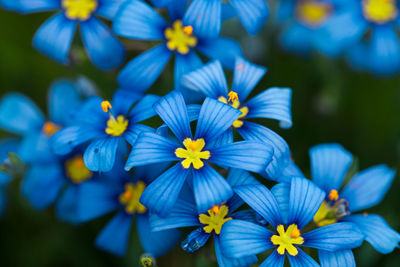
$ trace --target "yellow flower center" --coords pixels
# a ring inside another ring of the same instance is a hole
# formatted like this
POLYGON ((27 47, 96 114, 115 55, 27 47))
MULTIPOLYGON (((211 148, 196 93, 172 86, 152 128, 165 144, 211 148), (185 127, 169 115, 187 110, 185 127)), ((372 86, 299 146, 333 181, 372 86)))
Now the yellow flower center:
POLYGON ((98 4, 97 0, 62 0, 62 7, 63 7, 65 11, 66 17, 70 19, 75 20, 85 21, 89 19, 94 11, 97 9, 98 4))
POLYGON ((167 48, 172 51, 176 51, 184 55, 189 53, 190 48, 197 46, 197 38, 193 34, 193 26, 187 26, 183 27, 182 23, 179 19, 173 23, 172 28, 167 28, 164 33, 167 40, 167 48))
POLYGON ((91 178, 92 177, 92 173, 85 165, 83 160, 83 156, 78 155, 73 158, 66 161, 65 164, 65 169, 67 177, 74 183, 77 184, 81 183, 91 178))
POLYGON ((315 27, 319 26, 325 22, 331 12, 331 5, 327 3, 324 3, 311 0, 306 0, 304 1, 300 1, 300 2, 297 7, 297 15, 300 21, 309 26, 315 27))
POLYGON ((233 124, 232 126, 235 128, 239 128, 243 126, 243 119, 248 115, 249 111, 248 107, 241 107, 240 109, 240 103, 239 98, 236 92, 232 91, 228 93, 228 100, 226 97, 222 96, 219 97, 218 100, 223 103, 228 104, 234 108, 235 108, 242 112, 242 113, 238 118, 233 124))
POLYGON ((141 181, 139 181, 134 184, 135 183, 127 183, 125 186, 125 191, 119 195, 119 202, 126 207, 125 208, 126 213, 131 214, 137 213, 142 214, 146 212, 147 208, 139 202, 139 200, 142 194, 146 187, 145 183, 141 181))
POLYGON ((50 137, 54 135, 56 133, 61 129, 61 127, 54 123, 49 121, 44 124, 42 128, 42 132, 47 136, 50 137))
POLYGON ((363 0, 362 2, 364 17, 370 21, 379 24, 383 24, 393 20, 397 17, 398 13, 398 9, 395 0, 363 0))
POLYGON ((328 196, 329 201, 323 201, 323 202, 315 215, 313 219, 315 224, 320 227, 336 223, 339 219, 344 217, 349 214, 348 203, 343 199, 339 199, 339 195, 337 190, 331 190, 328 196))
POLYGON ((109 119, 107 122, 107 127, 105 131, 108 135, 115 136, 120 136, 127 130, 129 123, 129 121, 122 115, 118 115, 116 119, 111 112, 112 107, 109 101, 104 101, 101 103, 101 107, 103 111, 103 112, 107 112, 109 115, 109 119))
POLYGON ((181 162, 183 168, 188 169, 191 165, 192 164, 195 169, 199 169, 203 167, 204 165, 202 159, 206 159, 205 160, 209 159, 211 155, 209 151, 202 151, 202 150, 205 146, 205 142, 203 138, 197 139, 198 140, 193 140, 189 138, 187 138, 183 141, 183 145, 184 145, 186 149, 182 148, 177 148, 175 151, 175 155, 179 158, 185 159, 181 162))
POLYGON ((284 227, 283 225, 278 225, 277 229, 278 235, 274 235, 271 237, 271 241, 274 245, 278 246, 277 251, 280 255, 282 255, 287 251, 291 256, 295 256, 299 253, 298 252, 297 248, 293 245, 300 245, 304 243, 304 240, 296 224, 291 224, 287 229, 285 232, 284 227))
POLYGON ((199 217, 199 222, 206 226, 202 227, 206 233, 212 233, 214 230, 216 234, 220 234, 223 224, 232 219, 231 217, 225 218, 227 215, 229 211, 228 207, 225 205, 216 205, 208 211, 208 215, 206 214, 200 214, 199 217))

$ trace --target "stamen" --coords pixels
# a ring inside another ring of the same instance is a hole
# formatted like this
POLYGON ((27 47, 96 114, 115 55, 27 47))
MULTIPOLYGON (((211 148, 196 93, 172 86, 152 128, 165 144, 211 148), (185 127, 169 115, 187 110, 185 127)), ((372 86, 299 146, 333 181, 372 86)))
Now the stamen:
POLYGON ((176 51, 181 54, 185 55, 189 53, 190 49, 197 45, 197 38, 193 34, 193 27, 191 25, 183 27, 181 20, 176 20, 173 24, 171 28, 167 28, 164 33, 167 42, 166 44, 168 49, 172 51, 176 51))
POLYGON ((229 212, 229 208, 225 205, 218 206, 217 204, 217 206, 213 206, 209 211, 208 209, 208 215, 206 214, 200 214, 199 217, 199 222, 206 226, 202 227, 206 233, 211 233, 215 230, 215 234, 220 234, 223 224, 232 219, 231 217, 225 218, 228 214, 229 212))
POLYGON ((46 136, 50 137, 54 135, 56 133, 61 129, 61 127, 54 123, 49 121, 49 122, 44 123, 43 128, 42 126, 42 131, 46 136))
POLYGON ((103 112, 107 113, 109 110, 110 109, 112 109, 112 106, 110 102, 106 100, 104 101, 102 101, 101 105, 103 112))
POLYGON ((119 195, 119 202, 126 207, 125 208, 126 213, 131 214, 137 213, 142 214, 146 212, 147 208, 139 202, 140 198, 146 187, 145 183, 141 181, 136 182, 138 183, 127 183, 125 186, 125 191, 119 195))
POLYGON ((300 21, 309 26, 313 27, 317 27, 324 23, 327 19, 332 9, 331 5, 328 3, 320 2, 313 0, 309 0, 305 1, 299 1, 299 3, 297 7, 297 15, 300 21))
POLYGON ((80 155, 75 156, 75 157, 70 159, 65 162, 65 169, 66 175, 73 183, 78 184, 79 184, 91 178, 93 174, 92 173, 86 166, 84 163, 83 157, 80 155))
POLYGON ((290 224, 285 232, 284 227, 283 225, 278 225, 277 230, 278 234, 277 235, 273 235, 270 240, 274 245, 278 246, 277 248, 277 252, 281 255, 282 255, 287 251, 291 256, 295 256, 299 253, 298 252, 297 248, 293 245, 300 245, 304 243, 304 240, 296 224, 290 224))
POLYGON ((62 6, 65 11, 65 13, 66 17, 70 19, 75 20, 85 21, 89 19, 98 6, 98 4, 97 0, 62 0, 62 6))
POLYGON ((362 5, 364 16, 365 18, 372 22, 379 24, 384 24, 389 22, 395 20, 398 15, 398 9, 397 4, 395 0, 364 0, 362 1, 362 5))
POLYGON ((328 197, 331 201, 335 201, 339 199, 339 194, 337 190, 333 189, 332 189, 329 194, 328 197))
POLYGON ((191 26, 186 26, 183 28, 183 32, 187 34, 188 35, 192 35, 193 33, 193 27, 191 26))
POLYGON ((205 146, 205 142, 203 138, 197 139, 198 140, 193 140, 189 138, 186 138, 183 142, 184 145, 186 149, 182 148, 177 148, 175 151, 175 155, 179 158, 185 159, 181 162, 181 163, 184 168, 187 169, 193 164, 194 169, 198 169, 203 168, 204 164, 202 160, 206 160, 210 158, 211 155, 209 151, 202 151, 205 146))
POLYGON ((234 100, 239 101, 239 98, 237 93, 233 91, 230 91, 228 94, 228 102, 233 102, 236 101, 234 100))

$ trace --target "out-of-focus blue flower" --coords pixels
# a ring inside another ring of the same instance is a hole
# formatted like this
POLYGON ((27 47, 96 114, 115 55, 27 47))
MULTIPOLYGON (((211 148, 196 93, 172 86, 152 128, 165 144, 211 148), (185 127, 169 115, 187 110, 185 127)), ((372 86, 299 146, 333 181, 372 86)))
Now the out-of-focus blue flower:
MULTIPOLYGON (((180 196, 173 209, 165 218, 153 214, 149 217, 152 230, 156 231, 186 227, 199 227, 191 232, 181 244, 182 248, 188 252, 193 253, 205 245, 210 236, 214 235, 215 252, 219 266, 250 266, 258 261, 255 255, 248 256, 238 259, 229 258, 223 255, 221 249, 220 233, 226 222, 233 219, 251 220, 255 221, 257 217, 255 213, 251 210, 247 210, 235 211, 244 203, 236 194, 227 201, 222 203, 217 203, 209 210, 205 213, 199 213, 193 200, 191 195, 185 194, 180 196)), ((227 178, 228 183, 233 187, 249 184, 260 184, 257 180, 248 173, 244 171, 236 169, 231 169, 227 178)))
POLYGON ((236 13, 243 25, 250 34, 255 35, 264 24, 269 15, 269 8, 265 0, 235 0, 225 1, 229 3, 224 4, 223 0, 193 0, 190 5, 187 12, 187 22, 191 25, 196 28, 198 33, 203 36, 214 37, 218 36, 221 30, 221 22, 224 17, 224 13, 236 13))
POLYGON ((200 213, 207 211, 216 203, 222 203, 232 197, 233 191, 228 183, 209 163, 225 167, 231 167, 259 173, 265 170, 273 155, 273 149, 270 145, 254 141, 247 141, 227 143, 224 134, 227 130, 240 115, 240 111, 226 104, 210 98, 206 98, 199 113, 195 134, 193 138, 189 120, 188 110, 182 95, 179 91, 173 91, 159 101, 153 106, 156 112, 178 139, 169 139, 155 133, 147 132, 140 134, 135 143, 126 164, 126 169, 136 166, 147 165, 160 162, 170 162, 179 161, 148 186, 142 195, 141 202, 152 212, 165 216, 171 211, 186 180, 191 181, 193 187, 195 202, 200 213))
POLYGON ((99 97, 93 97, 87 100, 78 112, 73 126, 67 127, 55 134, 52 140, 52 144, 55 152, 62 155, 68 154, 79 145, 83 144, 90 141, 90 145, 86 149, 84 153, 84 160, 85 164, 90 170, 104 172, 110 171, 113 167, 118 147, 122 151, 126 149, 126 142, 133 145, 139 133, 143 131, 154 131, 153 129, 138 123, 155 115, 152 105, 160 98, 154 95, 148 95, 144 96, 130 91, 118 90, 113 97, 112 104, 108 101, 104 101, 99 97))
POLYGON ((135 168, 133 178, 129 173, 124 171, 122 165, 115 168, 117 171, 113 175, 112 179, 107 180, 93 180, 83 184, 79 193, 78 214, 79 221, 89 221, 104 215, 108 213, 118 211, 117 213, 99 235, 96 240, 96 246, 111 253, 121 256, 125 255, 131 230, 132 223, 136 218, 136 225, 142 246, 146 252, 156 257, 160 256, 166 253, 179 242, 180 235, 179 231, 175 229, 153 232, 150 230, 149 217, 149 213, 146 207, 139 202, 140 197, 147 185, 151 183, 154 178, 164 171, 166 166, 161 166, 161 163, 156 165, 135 168))
MULTIPOLYGON (((19 144, 18 140, 14 139, 2 139, 4 140, 0 140, 0 164, 7 163, 8 157, 8 153, 10 152, 17 153, 19 144)), ((2 214, 5 208, 6 202, 6 188, 12 178, 8 173, 2 173, 0 170, 0 215, 2 214)))
POLYGON ((33 46, 39 51, 54 60, 64 64, 70 63, 68 56, 77 26, 80 26, 81 37, 88 55, 92 62, 99 68, 106 70, 112 69, 122 64, 125 56, 125 50, 122 44, 112 33, 96 16, 100 16, 109 20, 113 20, 118 9, 125 0, 1 0, 3 5, 8 8, 24 14, 27 13, 51 11, 60 11, 44 23, 36 33, 33 39, 33 46))
MULTIPOLYGON (((390 228, 383 218, 378 215, 372 214, 351 214, 374 206, 380 203, 392 184, 396 172, 385 165, 378 165, 367 169, 358 173, 345 185, 343 189, 339 192, 343 185, 344 180, 353 160, 353 156, 339 144, 321 144, 310 149, 311 167, 313 181, 323 190, 326 192, 326 197, 318 211, 314 217, 314 223, 318 226, 323 226, 332 224, 338 222, 351 222, 357 225, 358 227, 366 237, 366 241, 370 243, 377 251, 384 254, 392 252, 395 248, 399 246, 400 238, 400 234, 390 228)), ((324 256, 333 259, 340 257, 337 255, 330 255, 327 252, 324 256)), ((351 251, 347 251, 341 256, 351 255, 351 251)), ((281 190, 282 193, 286 190, 281 190)))
POLYGON ((187 74, 182 77, 182 86, 189 89, 199 92, 209 97, 230 105, 242 113, 239 117, 232 125, 225 135, 226 142, 233 142, 233 133, 232 129, 236 129, 241 136, 246 140, 257 140, 261 142, 271 144, 274 148, 274 154, 272 162, 268 165, 267 172, 268 177, 272 179, 282 181, 286 176, 282 174, 283 166, 288 165, 290 160, 290 150, 288 145, 284 139, 271 130, 259 124, 249 121, 249 119, 261 118, 274 119, 279 120, 282 127, 288 128, 292 126, 291 109, 291 99, 292 91, 288 88, 271 88, 258 95, 251 99, 247 99, 250 94, 260 80, 266 73, 266 68, 255 65, 238 56, 235 61, 234 78, 232 88, 233 89, 229 90, 223 70, 219 61, 212 62, 199 69, 187 74))
POLYGON ((334 251, 358 247, 362 243, 364 236, 353 223, 336 223, 316 229, 306 233, 302 232, 303 228, 311 221, 325 197, 325 193, 311 182, 306 179, 295 177, 288 185, 289 196, 276 195, 262 185, 247 185, 235 187, 235 191, 244 201, 267 221, 276 232, 254 223, 241 220, 231 220, 225 223, 221 233, 221 241, 222 251, 226 256, 238 258, 257 254, 270 249, 274 249, 270 256, 263 262, 261 266, 284 266, 285 255, 287 255, 291 266, 320 266, 311 257, 301 250, 300 246, 316 248, 320 251, 334 251))
POLYGON ((375 73, 383 75, 388 75, 398 73, 400 69, 400 44, 398 32, 399 28, 399 1, 395 0, 361 0, 359 1, 344 1, 345 4, 332 15, 327 21, 324 27, 325 35, 321 42, 333 47, 344 52, 352 65, 359 69, 369 70, 375 73))
MULTIPOLYGON (((132 0, 123 5, 115 18, 113 25, 114 31, 119 35, 134 39, 162 42, 153 48, 143 53, 132 60, 120 73, 118 77, 118 82, 122 87, 137 91, 145 91, 152 85, 159 76, 172 55, 175 55, 174 79, 175 83, 175 89, 179 89, 180 80, 181 76, 189 72, 202 66, 202 62, 195 50, 199 51, 204 54, 209 58, 218 59, 227 67, 233 67, 235 56, 240 56, 242 53, 240 47, 237 42, 229 39, 216 36, 211 38, 203 33, 209 31, 204 27, 201 33, 192 22, 198 19, 198 10, 191 9, 185 12, 185 9, 187 0, 175 0, 166 5, 166 6, 171 23, 167 22, 155 9, 144 2, 139 0, 132 0)), ((207 18, 214 19, 212 14, 208 14, 207 18)), ((210 31, 212 25, 208 25, 210 31)))

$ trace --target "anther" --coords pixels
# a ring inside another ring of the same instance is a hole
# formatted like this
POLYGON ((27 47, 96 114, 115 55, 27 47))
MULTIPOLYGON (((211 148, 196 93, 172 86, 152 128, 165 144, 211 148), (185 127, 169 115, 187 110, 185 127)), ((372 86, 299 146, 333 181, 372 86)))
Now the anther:
POLYGON ((105 100, 106 101, 102 101, 101 106, 104 113, 105 111, 105 113, 109 111, 110 108, 111 110, 112 106, 109 101, 105 100))

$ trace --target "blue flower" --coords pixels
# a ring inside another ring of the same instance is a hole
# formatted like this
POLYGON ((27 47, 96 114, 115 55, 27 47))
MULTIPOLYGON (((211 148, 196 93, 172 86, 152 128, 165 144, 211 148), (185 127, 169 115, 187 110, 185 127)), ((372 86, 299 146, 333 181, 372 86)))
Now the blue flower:
POLYGON ((243 25, 250 34, 255 35, 264 24, 269 15, 269 8, 265 0, 233 0, 229 1, 229 4, 223 4, 224 0, 194 0, 190 5, 187 12, 187 22, 195 27, 198 33, 203 36, 214 37, 219 35, 221 28, 221 23, 224 13, 236 13, 243 25))
POLYGON ((324 42, 336 47, 345 53, 350 63, 356 68, 368 70, 381 75, 388 75, 398 73, 400 69, 400 43, 398 33, 399 28, 398 24, 399 18, 399 1, 395 0, 364 0, 362 1, 346 1, 340 9, 326 22, 325 29, 326 33, 324 42))
POLYGON ((396 172, 385 165, 380 165, 372 167, 358 173, 345 185, 343 189, 339 192, 343 185, 344 180, 353 160, 353 156, 339 144, 321 144, 310 149, 311 167, 313 181, 323 190, 326 192, 326 197, 323 203, 314 217, 314 223, 318 226, 323 226, 338 222, 351 222, 357 225, 358 227, 366 237, 366 241, 370 243, 377 251, 384 254, 392 252, 395 248, 399 246, 400 238, 400 234, 390 228, 383 218, 378 215, 372 214, 352 214, 352 213, 372 207, 380 203, 392 184, 396 172))
POLYGON ((285 255, 287 255, 291 266, 319 266, 319 264, 302 250, 300 246, 309 247, 318 249, 321 262, 321 252, 328 251, 333 252, 338 250, 349 249, 360 246, 364 237, 358 228, 353 223, 336 223, 303 233, 303 229, 311 220, 325 197, 325 193, 311 182, 303 178, 293 178, 290 184, 284 184, 288 189, 289 195, 283 197, 279 194, 275 194, 262 185, 246 185, 235 188, 235 192, 252 208, 266 220, 275 231, 270 230, 264 227, 251 222, 240 220, 231 220, 225 223, 221 233, 221 239, 222 251, 226 256, 238 258, 258 254, 267 250, 274 249, 269 257, 263 262, 261 266, 284 266, 285 255))
POLYGON ((79 24, 83 43, 90 59, 98 67, 105 70, 113 69, 123 63, 125 55, 125 50, 122 44, 112 33, 96 16, 100 16, 109 20, 113 20, 118 9, 125 0, 38 0, 34 1, 30 0, 1 0, 8 7, 18 12, 25 13, 39 12, 57 10, 61 11, 52 17, 43 24, 36 33, 33 39, 33 46, 40 52, 54 60, 64 64, 69 62, 68 56, 75 33, 77 25, 79 24), (13 4, 10 2, 18 2, 13 4))
POLYGON ((78 212, 79 221, 85 222, 94 219, 111 212, 118 212, 98 236, 96 240, 96 246, 111 253, 121 256, 125 255, 127 248, 132 224, 135 218, 137 229, 142 246, 146 252, 151 254, 156 257, 160 256, 168 252, 179 241, 180 235, 179 231, 175 229, 153 232, 151 232, 149 222, 149 213, 146 207, 139 202, 140 196, 148 184, 165 169, 165 164, 156 165, 136 168, 133 177, 123 170, 123 166, 119 166, 111 179, 107 180, 88 181, 82 185, 79 195, 78 212))
POLYGON ((155 113, 152 107, 153 103, 157 101, 159 97, 152 95, 143 96, 135 93, 122 90, 119 90, 114 94, 112 104, 108 101, 104 101, 99 97, 93 97, 87 100, 78 112, 74 125, 61 130, 52 138, 52 146, 57 154, 64 155, 69 153, 78 146, 90 141, 90 145, 86 149, 84 153, 84 160, 85 164, 90 170, 104 172, 110 171, 113 167, 118 147, 122 152, 126 149, 127 142, 132 145, 141 131, 153 131, 153 129, 138 123, 153 116, 155 113))
POLYGON ((242 54, 240 47, 235 41, 224 38, 203 36, 189 21, 197 20, 196 13, 188 11, 184 13, 185 7, 187 0, 172 1, 166 6, 171 23, 169 23, 153 8, 144 2, 137 0, 133 0, 128 2, 122 6, 115 19, 113 25, 114 31, 119 35, 133 39, 153 41, 160 41, 161 43, 133 59, 120 73, 118 77, 119 84, 124 88, 129 88, 136 91, 145 91, 152 85, 159 76, 167 63, 173 54, 176 56, 175 61, 174 73, 175 89, 179 89, 180 77, 185 74, 201 66, 202 62, 195 50, 199 51, 208 57, 221 60, 222 63, 228 67, 232 67, 235 56, 242 54))
MULTIPOLYGON (((236 194, 227 201, 223 203, 217 203, 209 210, 205 213, 199 213, 193 200, 190 189, 185 192, 185 188, 180 196, 173 209, 165 218, 157 216, 156 214, 151 214, 150 219, 150 223, 152 231, 158 231, 186 227, 197 227, 197 229, 191 232, 181 244, 182 248, 188 252, 192 253, 203 247, 210 237, 214 236, 215 252, 219 266, 250 266, 258 261, 255 255, 236 259, 226 257, 222 254, 220 236, 221 230, 226 222, 232 219, 252 220, 256 221, 256 214, 251 210, 246 210, 236 211, 244 203, 236 194)), ((244 171, 236 169, 231 169, 227 178, 228 183, 233 187, 250 184, 260 185, 260 183, 248 173, 244 171)))
POLYGON ((146 188, 141 198, 141 202, 152 212, 165 216, 171 211, 186 179, 192 182, 195 200, 199 212, 204 212, 208 210, 216 203, 221 203, 228 200, 233 194, 231 187, 223 177, 208 163, 212 163, 220 166, 236 168, 256 172, 263 172, 270 161, 273 154, 273 148, 269 145, 254 141, 246 141, 231 143, 226 142, 225 132, 240 115, 240 111, 214 99, 206 98, 199 113, 195 135, 193 137, 189 121, 188 111, 182 95, 179 91, 173 91, 152 106, 178 140, 172 140, 151 132, 141 133, 132 149, 126 164, 126 169, 136 166, 148 165, 154 163, 180 161, 165 172, 146 188))
POLYGON ((279 120, 282 127, 288 128, 292 126, 291 109, 291 90, 287 88, 271 88, 251 99, 246 100, 259 81, 266 74, 266 68, 255 65, 238 56, 235 61, 234 78, 231 91, 228 88, 226 79, 221 65, 219 61, 212 62, 199 69, 187 74, 182 77, 182 86, 189 89, 199 92, 209 97, 230 105, 242 113, 226 134, 227 142, 233 142, 233 134, 232 129, 236 129, 239 134, 246 140, 255 140, 272 145, 275 152, 271 163, 267 169, 267 176, 271 179, 282 181, 286 176, 282 175, 283 167, 289 164, 290 158, 290 150, 286 141, 274 132, 265 127, 248 120, 250 119, 261 118, 274 119, 279 120))
MULTIPOLYGON (((0 141, 0 164, 7 163, 8 163, 7 158, 8 160, 8 153, 11 152, 15 153, 18 151, 19 141, 15 139, 3 139, 1 140, 0 141)), ((0 170, 0 215, 2 214, 5 208, 6 202, 6 188, 12 178, 10 174, 6 173, 2 173, 0 170)))

